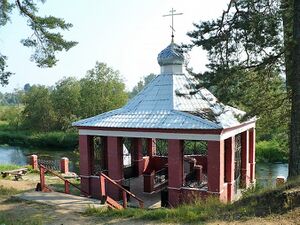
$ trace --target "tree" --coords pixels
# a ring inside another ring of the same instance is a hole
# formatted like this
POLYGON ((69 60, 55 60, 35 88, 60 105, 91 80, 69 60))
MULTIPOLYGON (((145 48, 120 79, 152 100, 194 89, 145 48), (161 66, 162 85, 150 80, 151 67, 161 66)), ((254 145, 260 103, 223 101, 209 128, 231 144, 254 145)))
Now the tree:
MULTIPOLYGON (((20 14, 20 15, 27 19, 28 19, 28 26, 32 29, 33 33, 30 37, 22 40, 21 41, 24 46, 33 48, 36 51, 31 55, 31 60, 36 62, 39 67, 51 67, 55 65, 57 61, 55 54, 60 51, 65 50, 67 51, 71 48, 77 44, 77 42, 71 41, 66 41, 63 37, 57 30, 67 30, 72 27, 72 24, 66 22, 62 19, 51 16, 47 16, 43 17, 37 15, 38 11, 37 5, 35 0, 22 0, 24 1, 17 0, 13 1, 5 0, 0 0, 0 26, 5 26, 10 19, 10 17, 13 12, 12 10, 16 7, 20 14)), ((6 71, 7 64, 6 63, 7 57, 0 52, 0 84, 4 85, 8 83, 8 79, 12 74, 12 72, 6 71)), ((40 0, 40 2, 45 3, 46 0, 40 0)))
POLYGON ((138 84, 134 86, 132 90, 129 94, 129 98, 133 98, 134 97, 143 89, 144 89, 144 87, 148 85, 156 76, 156 75, 152 73, 144 77, 137 83, 138 84))
POLYGON ((106 112, 110 110, 118 108, 124 105, 127 101, 128 96, 125 91, 125 85, 121 79, 118 71, 115 71, 104 63, 96 62, 95 67, 87 72, 86 76, 80 80, 81 87, 81 91, 80 108, 81 108, 80 115, 85 118, 90 116, 94 116, 98 114, 106 112))
POLYGON ((26 83, 24 86, 23 90, 25 91, 23 92, 28 92, 30 90, 31 86, 29 83, 26 83))
POLYGON ((291 113, 291 122, 290 149, 289 172, 289 176, 295 176, 300 175, 300 0, 294 0, 293 9, 293 36, 292 40, 294 45, 291 49, 291 56, 292 60, 291 63, 292 67, 288 69, 290 69, 290 74, 288 74, 289 87, 291 91, 291 100, 292 104, 291 113))
POLYGON ((61 130, 65 130, 70 128, 72 122, 78 119, 80 109, 80 91, 81 89, 79 81, 72 77, 64 78, 56 83, 55 87, 51 94, 51 99, 53 106, 57 119, 57 128, 61 130))
POLYGON ((23 112, 24 124, 25 128, 33 130, 42 131, 49 131, 55 128, 57 119, 54 110, 50 96, 50 92, 48 88, 44 86, 40 85, 33 85, 28 92, 24 95, 23 100, 24 108, 23 112))
MULTIPOLYGON (((227 8, 218 19, 210 21, 205 21, 195 25, 195 30, 188 33, 192 40, 192 44, 184 46, 189 49, 199 45, 208 52, 210 62, 208 65, 209 71, 197 76, 201 81, 201 85, 209 87, 215 90, 218 97, 222 100, 226 102, 230 101, 232 94, 236 93, 236 85, 239 84, 245 73, 256 73, 263 77, 260 82, 260 76, 255 76, 254 82, 259 82, 260 91, 267 83, 268 79, 277 80, 279 75, 285 72, 286 76, 286 90, 279 93, 269 92, 274 94, 270 101, 266 101, 262 106, 267 105, 268 113, 272 115, 274 108, 281 108, 281 111, 287 111, 282 114, 288 113, 290 127, 289 131, 290 135, 289 148, 290 155, 289 164, 289 177, 300 175, 300 73, 300 49, 299 45, 300 39, 300 13, 299 15, 300 5, 299 0, 262 0, 258 1, 254 0, 230 0, 227 8)), ((275 121, 279 124, 282 121, 275 121)), ((249 86, 252 82, 248 82, 249 86)))

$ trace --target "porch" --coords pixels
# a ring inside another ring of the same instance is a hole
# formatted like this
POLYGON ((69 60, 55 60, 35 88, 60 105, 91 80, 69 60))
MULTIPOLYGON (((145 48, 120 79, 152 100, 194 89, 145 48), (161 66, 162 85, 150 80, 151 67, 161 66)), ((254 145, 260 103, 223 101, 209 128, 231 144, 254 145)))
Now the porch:
MULTIPOLYGON (((255 130, 252 128, 220 141, 184 140, 177 139, 131 138, 80 135, 80 156, 81 188, 90 194, 93 198, 102 198, 103 196, 99 190, 99 184, 103 185, 99 178, 99 172, 103 173, 110 179, 120 185, 143 201, 146 208, 156 208, 162 206, 176 206, 181 203, 193 201, 211 195, 218 197, 221 201, 230 202, 234 200, 234 195, 238 193, 238 189, 248 187, 250 183, 255 181, 254 172, 254 159, 253 148, 255 130), (195 148, 190 148, 192 144, 195 148)), ((106 195, 117 201, 121 201, 125 192, 110 183, 105 183, 106 195)), ((137 206, 141 202, 133 201, 128 194, 128 206, 137 206)))

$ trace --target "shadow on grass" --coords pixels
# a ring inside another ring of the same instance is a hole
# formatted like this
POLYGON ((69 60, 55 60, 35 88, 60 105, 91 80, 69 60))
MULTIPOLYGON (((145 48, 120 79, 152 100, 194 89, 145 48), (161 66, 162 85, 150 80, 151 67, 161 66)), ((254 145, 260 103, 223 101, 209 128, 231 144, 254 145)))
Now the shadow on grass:
POLYGON ((89 208, 84 214, 96 216, 103 218, 128 218, 140 220, 153 220, 157 222, 178 223, 198 223, 217 220, 229 221, 233 221, 237 220, 242 221, 252 217, 265 217, 274 214, 282 214, 292 209, 300 206, 300 179, 298 178, 281 187, 272 189, 251 189, 244 193, 243 197, 238 201, 232 204, 228 204, 220 203, 218 199, 214 198, 208 198, 205 200, 197 200, 192 204, 182 205, 176 208, 164 208, 149 210, 151 209, 139 209, 129 208, 125 210, 118 210, 89 208), (291 191, 296 188, 299 191, 291 191))

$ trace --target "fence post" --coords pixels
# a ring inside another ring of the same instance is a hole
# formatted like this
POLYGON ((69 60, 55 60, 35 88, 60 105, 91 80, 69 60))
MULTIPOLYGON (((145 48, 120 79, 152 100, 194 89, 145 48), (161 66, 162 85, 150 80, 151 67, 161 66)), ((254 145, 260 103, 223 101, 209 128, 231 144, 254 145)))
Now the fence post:
POLYGON ((30 160, 30 165, 32 166, 33 170, 38 170, 38 156, 36 155, 31 155, 29 156, 30 160))
POLYGON ((105 185, 105 179, 100 173, 100 181, 101 195, 103 198, 106 194, 105 185))
POLYGON ((122 193, 123 197, 123 208, 127 208, 127 194, 124 190, 122 193))
POLYGON ((65 192, 66 194, 70 194, 70 185, 68 181, 69 180, 65 180, 65 192))
POLYGON ((46 188, 45 187, 45 168, 42 166, 40 166, 40 177, 41 191, 44 192, 46 188))
POLYGON ((63 157, 62 159, 61 157, 60 163, 60 167, 61 173, 67 173, 69 172, 69 168, 68 163, 69 165, 69 159, 65 157, 63 157))

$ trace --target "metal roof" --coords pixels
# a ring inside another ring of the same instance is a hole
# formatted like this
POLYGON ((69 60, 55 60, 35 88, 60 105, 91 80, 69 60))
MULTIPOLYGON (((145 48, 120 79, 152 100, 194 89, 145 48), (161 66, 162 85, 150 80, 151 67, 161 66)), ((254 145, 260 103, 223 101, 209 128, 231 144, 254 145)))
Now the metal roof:
POLYGON ((176 65, 174 64, 181 65, 184 61, 184 57, 183 52, 180 48, 179 46, 172 42, 170 45, 159 53, 157 59, 158 63, 160 66, 167 65, 176 65))
MULTIPOLYGON (((154 79, 136 96, 132 99, 122 108, 105 113, 73 123, 73 126, 82 127, 132 128, 145 128, 168 129, 221 129, 240 125, 239 118, 243 116, 245 112, 223 104, 219 102, 214 95, 204 88, 193 90, 193 79, 181 72, 177 73, 175 68, 175 73, 163 73, 159 75, 154 79), (196 94, 189 94, 194 91, 196 94)), ((170 66, 170 64, 166 64, 162 66, 170 66)), ((174 60, 178 60, 175 56, 174 60)))

